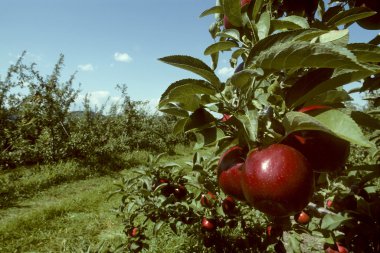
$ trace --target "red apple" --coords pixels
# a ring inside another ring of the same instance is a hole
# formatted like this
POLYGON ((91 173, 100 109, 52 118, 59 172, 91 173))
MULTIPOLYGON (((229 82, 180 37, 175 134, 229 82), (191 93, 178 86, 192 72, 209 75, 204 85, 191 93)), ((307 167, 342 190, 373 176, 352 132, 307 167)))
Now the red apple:
POLYGON ((223 210, 226 215, 231 215, 235 213, 236 209, 235 210, 236 206, 235 200, 231 196, 227 196, 223 201, 222 204, 222 208, 223 210))
POLYGON ((203 217, 201 223, 201 228, 208 231, 211 231, 216 229, 216 225, 214 220, 210 219, 208 219, 205 217, 203 217))
POLYGON ((358 0, 354 1, 354 7, 359 7, 361 6, 366 7, 378 13, 374 15, 363 19, 358 20, 357 23, 360 26, 365 29, 374 30, 379 30, 380 28, 380 1, 376 0, 358 0))
POLYGON ((342 245, 341 243, 337 242, 336 241, 336 245, 329 245, 325 246, 325 252, 328 253, 347 253, 349 252, 347 248, 342 245))
POLYGON ((246 201, 257 209, 271 216, 288 216, 296 213, 302 210, 308 203, 313 194, 314 188, 314 176, 310 165, 306 158, 297 150, 289 146, 281 144, 273 144, 268 147, 263 149, 255 149, 248 154, 241 176, 241 185, 246 201))
POLYGON ((207 207, 212 207, 214 203, 212 203, 216 200, 216 196, 213 193, 209 192, 206 194, 202 194, 201 197, 200 202, 202 206, 207 207))
POLYGON ((251 2, 251 0, 241 0, 241 2, 240 2, 242 9, 245 5, 249 5, 251 2))
POLYGON ((129 233, 130 236, 132 237, 136 237, 138 235, 139 231, 140 230, 136 227, 135 227, 131 229, 129 233))
POLYGON ((187 190, 185 186, 181 185, 177 185, 179 186, 175 188, 173 193, 176 198, 176 199, 181 200, 185 198, 187 194, 187 190))
POLYGON ((229 120, 232 116, 228 114, 223 114, 223 116, 221 120, 221 122, 225 122, 229 120))
POLYGON ((234 146, 226 151, 221 157, 218 164, 218 184, 225 194, 230 195, 237 199, 244 200, 244 196, 240 184, 240 180, 242 169, 244 163, 244 159, 246 152, 242 147, 238 146, 234 146))
POLYGON ((308 223, 310 222, 310 218, 309 214, 303 211, 302 212, 295 214, 294 218, 296 222, 303 225, 308 223))

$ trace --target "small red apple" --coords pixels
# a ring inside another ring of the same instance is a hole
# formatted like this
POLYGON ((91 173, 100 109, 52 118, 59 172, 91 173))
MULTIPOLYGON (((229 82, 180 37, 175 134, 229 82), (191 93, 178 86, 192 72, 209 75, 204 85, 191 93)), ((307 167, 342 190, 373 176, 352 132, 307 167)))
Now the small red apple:
POLYGON ((231 215, 235 213, 236 209, 236 204, 234 198, 230 196, 228 196, 223 200, 222 204, 222 208, 225 214, 227 215, 231 215))
POLYGON ((225 122, 229 120, 229 119, 233 116, 228 114, 223 114, 223 116, 221 120, 221 122, 225 122))
POLYGON ((215 199, 216 201, 216 197, 213 193, 209 192, 206 194, 202 194, 201 197, 200 202, 202 206, 207 207, 212 207, 214 203, 215 199))
POLYGON ((309 223, 311 218, 310 218, 309 214, 304 211, 301 212, 294 215, 294 217, 295 221, 300 224, 304 224, 302 225, 309 223))
POLYGON ((139 233, 139 229, 136 227, 135 227, 131 229, 129 233, 130 236, 132 237, 136 237, 139 233))
POLYGON ((169 197, 173 192, 174 194, 174 187, 171 185, 169 180, 167 179, 159 179, 159 185, 162 184, 168 184, 164 186, 161 189, 161 194, 165 196, 165 197, 169 197))
POLYGON ((173 193, 176 198, 176 199, 181 200, 185 198, 187 194, 187 190, 185 186, 181 185, 177 185, 179 186, 175 188, 173 193))
POLYGON ((241 185, 246 201, 257 209, 271 216, 288 216, 300 211, 308 204, 314 190, 314 176, 310 165, 306 158, 297 150, 289 146, 281 144, 273 144, 268 147, 263 149, 255 149, 248 154, 241 176, 241 185))
POLYGON ((208 219, 205 217, 203 217, 201 223, 201 228, 207 231, 212 231, 216 229, 216 225, 214 220, 210 219, 208 219))
POLYGON ((230 195, 239 200, 244 200, 244 197, 240 183, 240 179, 243 165, 244 163, 244 159, 246 152, 242 147, 238 146, 234 146, 226 151, 221 157, 218 164, 218 184, 225 194, 230 195))
POLYGON ((335 245, 329 245, 325 246, 325 252, 328 253, 347 253, 349 252, 347 248, 342 245, 342 244, 338 242, 337 241, 335 245))
POLYGON ((326 202, 326 207, 328 208, 332 208, 333 206, 333 201, 330 199, 329 198, 326 202))

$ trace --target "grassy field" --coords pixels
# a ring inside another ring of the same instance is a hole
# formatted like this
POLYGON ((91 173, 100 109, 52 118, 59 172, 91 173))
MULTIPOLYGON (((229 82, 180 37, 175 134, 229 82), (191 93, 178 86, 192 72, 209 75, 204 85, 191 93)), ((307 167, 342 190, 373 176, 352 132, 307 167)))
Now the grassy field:
MULTIPOLYGON (((8 175, 0 175, 4 182, 8 182, 8 186, 2 184, 2 191, 9 194, 14 190, 11 200, 0 208, 0 252, 104 252, 111 251, 121 243, 124 237, 123 226, 115 211, 120 201, 120 196, 116 195, 107 200, 111 192, 116 190, 114 183, 119 183, 121 178, 128 173, 127 169, 120 172, 107 173, 98 171, 82 171, 77 164, 69 163, 57 165, 55 172, 47 169, 21 170, 13 174, 12 178, 8 175)), ((171 161, 183 162, 191 159, 190 152, 183 149, 176 156, 164 158, 171 161)), ((158 240, 156 247, 163 249, 165 243, 158 240)), ((176 238, 172 245, 184 239, 176 238)), ((144 154, 138 159, 143 160, 144 154)), ((1 201, 5 200, 4 193, 1 201)))

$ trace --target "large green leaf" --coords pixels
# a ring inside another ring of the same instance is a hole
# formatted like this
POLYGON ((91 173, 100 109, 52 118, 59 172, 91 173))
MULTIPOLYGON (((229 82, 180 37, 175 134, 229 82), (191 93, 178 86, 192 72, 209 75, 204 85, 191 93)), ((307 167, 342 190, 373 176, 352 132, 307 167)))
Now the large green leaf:
POLYGON ((219 41, 207 47, 204 52, 205 55, 208 55, 219 52, 220 51, 227 51, 231 50, 231 48, 240 46, 234 41, 219 41))
POLYGON ((186 103, 189 97, 198 94, 205 94, 214 95, 216 92, 214 88, 212 87, 210 83, 203 80, 189 79, 182 79, 170 85, 162 95, 160 100, 159 105, 160 106, 164 105, 170 102, 186 103))
POLYGON ((365 7, 357 7, 355 8, 351 8, 345 11, 341 12, 340 12, 332 17, 327 21, 327 25, 336 27, 342 25, 356 21, 373 15, 377 13, 373 11, 372 10, 365 7))
POLYGON ((192 72, 204 78, 210 82, 215 86, 220 86, 220 82, 219 78, 218 78, 210 67, 202 61, 196 58, 190 56, 180 55, 176 55, 172 56, 169 56, 161 58, 159 60, 166 63, 192 72))
POLYGON ((322 105, 320 104, 327 105, 337 105, 343 102, 349 101, 352 100, 352 99, 345 90, 341 89, 343 90, 330 90, 320 94, 316 96, 311 100, 307 101, 304 105, 304 106, 313 105, 322 105))
POLYGON ((292 43, 296 41, 309 41, 323 34, 329 32, 317 29, 297 29, 299 30, 286 31, 279 33, 274 34, 267 37, 257 42, 254 46, 250 51, 245 64, 250 64, 255 57, 262 52, 265 52, 271 48, 288 42, 292 43))
POLYGON ((319 35, 318 42, 326 44, 330 44, 334 46, 346 47, 348 43, 349 39, 349 32, 346 28, 345 30, 334 30, 330 31, 327 33, 320 36, 319 35))
POLYGON ((315 130, 324 131, 331 134, 355 144, 366 147, 371 147, 371 144, 366 138, 359 127, 352 118, 344 113, 337 110, 328 110, 313 117, 301 112, 288 112, 285 116, 283 123, 287 134, 297 131, 304 130, 315 130))
POLYGON ((173 128, 173 134, 176 134, 174 135, 184 132, 184 128, 187 122, 188 118, 184 118, 179 120, 178 120, 173 128))
MULTIPOLYGON (((305 79, 305 87, 308 86, 308 82, 316 84, 304 89, 304 92, 296 92, 292 94, 288 93, 286 100, 288 104, 294 106, 298 106, 312 99, 316 96, 326 91, 331 90, 344 85, 360 80, 369 76, 374 73, 372 71, 368 70, 352 71, 354 70, 338 70, 340 69, 334 71, 333 75, 327 79, 320 82, 316 82, 312 79, 305 79)), ((300 85, 301 88, 301 82, 300 85)))
POLYGON ((353 52, 359 61, 364 62, 380 62, 380 48, 379 46, 363 43, 353 43, 355 44, 350 44, 346 47, 353 52))
POLYGON ((239 27, 242 25, 242 21, 241 10, 240 1, 232 0, 225 0, 223 1, 223 5, 224 15, 226 15, 228 18, 229 22, 233 25, 237 27, 239 27))
POLYGON ((305 68, 309 67, 314 68, 335 68, 340 69, 363 70, 367 70, 366 66, 359 63, 356 58, 349 50, 331 45, 326 45, 319 43, 311 43, 300 41, 293 42, 289 42, 277 44, 264 51, 260 52, 252 58, 252 60, 255 66, 265 69, 274 70, 279 70, 295 68, 305 68))

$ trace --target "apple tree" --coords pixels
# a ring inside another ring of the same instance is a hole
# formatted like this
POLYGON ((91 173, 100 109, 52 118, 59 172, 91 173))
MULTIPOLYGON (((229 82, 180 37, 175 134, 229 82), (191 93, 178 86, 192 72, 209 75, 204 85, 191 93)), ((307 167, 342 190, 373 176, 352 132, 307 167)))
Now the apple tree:
POLYGON ((211 66, 193 56, 175 55, 159 58, 161 62, 198 74, 198 79, 183 79, 170 84, 160 98, 159 109, 163 112, 177 117, 174 133, 191 132, 196 136, 195 150, 209 151, 210 155, 202 156, 196 151, 192 161, 185 165, 173 164, 160 164, 156 158, 151 158, 150 167, 131 170, 135 176, 124 180, 119 189, 123 196, 120 211, 126 225, 127 242, 123 246, 135 251, 141 251, 150 245, 151 240, 166 224, 176 233, 188 236, 190 241, 183 250, 219 252, 300 252, 308 251, 345 252, 380 252, 380 242, 377 236, 380 232, 379 127, 378 95, 380 71, 380 36, 368 42, 349 43, 350 27, 355 22, 363 29, 380 29, 379 15, 380 7, 376 1, 362 0, 301 1, 283 0, 218 0, 215 5, 204 11, 200 16, 215 15, 216 21, 208 28, 214 41, 203 53, 211 57, 211 66), (220 53, 230 52, 230 63, 236 72, 223 82, 216 74, 220 53), (371 95, 372 107, 366 111, 351 106, 353 92, 366 92, 371 95), (353 82, 360 82, 360 88, 348 91, 342 87, 353 82), (140 232, 137 237, 130 235, 136 227, 140 232))

